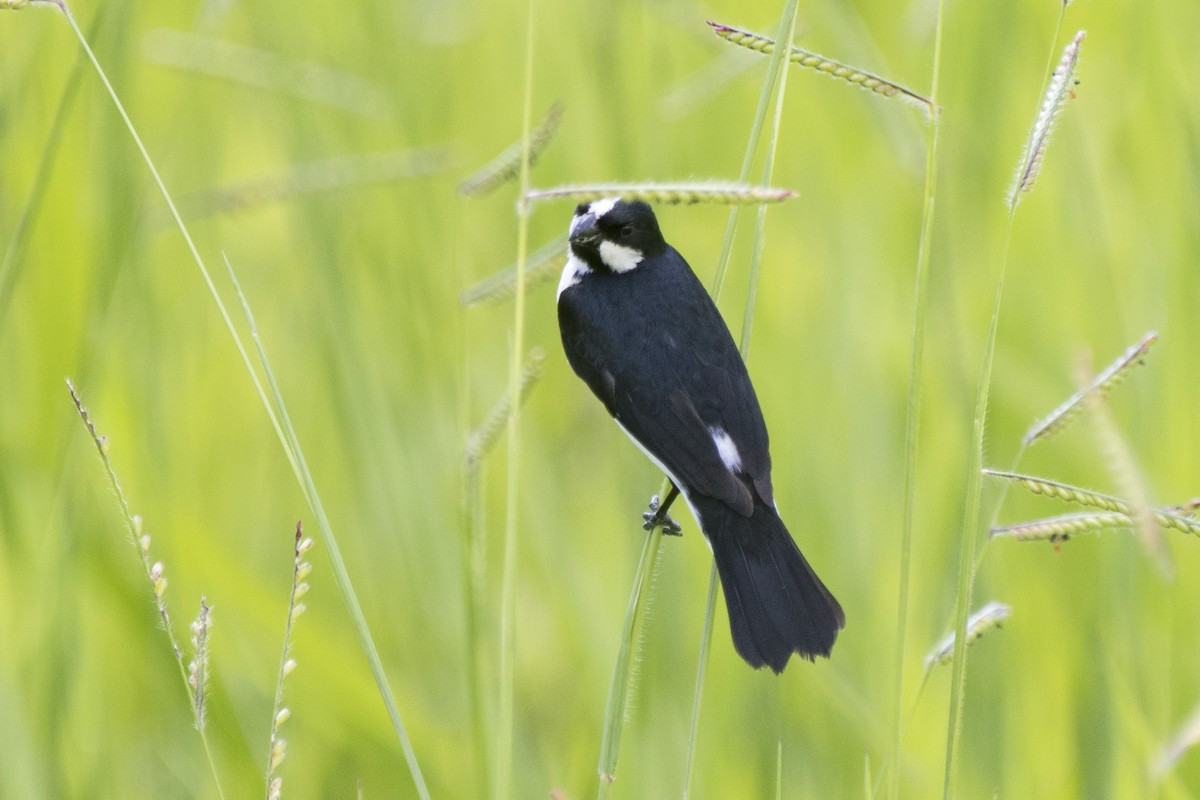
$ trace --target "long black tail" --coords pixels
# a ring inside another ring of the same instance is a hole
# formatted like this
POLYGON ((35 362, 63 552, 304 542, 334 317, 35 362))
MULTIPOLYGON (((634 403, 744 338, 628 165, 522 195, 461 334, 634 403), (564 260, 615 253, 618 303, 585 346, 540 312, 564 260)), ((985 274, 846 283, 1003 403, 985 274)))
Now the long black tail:
POLYGON ((845 621, 842 608, 809 566, 774 508, 757 498, 753 516, 746 518, 716 499, 697 497, 690 500, 713 551, 727 605, 733 641, 737 652, 753 667, 769 666, 777 673, 782 672, 793 652, 811 661, 818 655, 827 657, 845 621))

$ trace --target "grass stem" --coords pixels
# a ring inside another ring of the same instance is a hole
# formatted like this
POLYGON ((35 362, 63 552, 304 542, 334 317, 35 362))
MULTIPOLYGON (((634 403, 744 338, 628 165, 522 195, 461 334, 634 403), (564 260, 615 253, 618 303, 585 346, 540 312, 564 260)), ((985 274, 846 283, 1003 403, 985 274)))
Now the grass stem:
POLYGON ((967 641, 966 630, 976 570, 975 547, 979 528, 981 498, 983 443, 996 340, 1012 232, 1015 205, 1010 211, 1003 244, 1001 262, 977 385, 969 455, 965 506, 959 544, 959 573, 956 597, 952 677, 943 786, 943 797, 947 800, 952 797, 956 765, 955 752, 961 729, 965 690, 967 641))
POLYGON ((916 483, 925 346, 929 273, 936 202, 938 151, 940 126, 939 93, 944 15, 944 0, 939 0, 935 28, 930 95, 930 113, 928 122, 923 205, 914 284, 913 324, 910 345, 909 385, 906 407, 905 450, 897 609, 895 668, 896 681, 893 714, 893 754, 888 796, 894 800, 900 796, 900 782, 903 760, 905 657, 911 577, 911 556, 916 498, 916 483))
POLYGON ((704 680, 711 643, 718 584, 718 576, 715 560, 711 568, 707 597, 704 628, 702 636, 691 713, 684 784, 682 794, 683 800, 688 800, 694 772, 695 758, 695 747, 698 735, 699 720, 703 693, 704 680))
POLYGON ((429 800, 429 794, 412 745, 401 717, 376 646, 329 521, 308 466, 260 337, 251 309, 238 281, 230 261, 226 257, 225 261, 231 282, 239 299, 266 378, 281 419, 286 437, 286 446, 291 452, 301 487, 322 533, 324 543, 329 555, 334 577, 366 655, 368 663, 400 744, 416 789, 422 800, 429 800))
MULTIPOLYGON (((132 121, 64 0, 57 3, 104 86, 131 136, 174 219, 251 377, 287 457, 304 491, 321 530, 334 568, 334 575, 367 656, 374 677, 405 755, 407 764, 419 794, 423 800, 428 800, 428 792, 398 710, 375 646, 311 476, 286 413, 286 409, 254 327, 248 304, 242 296, 243 307, 257 345, 264 372, 269 380, 274 398, 287 429, 286 434, 267 396, 207 268, 169 192, 132 121)), ((236 282, 232 266, 226 261, 231 278, 236 282)))
MULTIPOLYGON (((599 777, 598 800, 608 800, 615 779, 622 734, 631 695, 636 687, 637 654, 642 643, 637 628, 644 622, 646 610, 652 601, 654 578, 660 556, 663 535, 661 527, 653 527, 646 537, 636 571, 620 640, 620 647, 607 702, 598 770, 599 777)), ((667 485, 665 480, 660 497, 667 485)))
POLYGON ((521 156, 519 172, 518 230, 512 349, 509 367, 509 397, 515 400, 509 404, 507 423, 507 470, 506 519, 503 552, 500 619, 498 740, 496 750, 498 774, 493 788, 497 798, 510 798, 513 790, 515 665, 516 651, 516 587, 520 460, 520 392, 524 344, 525 288, 530 206, 525 199, 530 187, 532 92, 534 65, 535 0, 529 0, 527 18, 521 156))
MULTIPOLYGON (((55 110, 52 122, 44 138, 45 143, 28 196, 6 244, 3 256, 0 260, 0 328, 2 328, 16 283, 31 226, 38 216, 63 137, 62 133, 77 96, 84 65, 87 61, 86 54, 81 52, 73 64, 55 110)), ((101 28, 111 3, 102 3, 96 9, 87 38, 94 39, 101 28)))
POLYGON ((997 333, 1016 211, 1023 194, 1031 190, 1038 174, 1055 120, 1069 98, 1073 96, 1072 79, 1085 33, 1080 30, 1064 50, 1058 65, 1046 82, 1044 94, 1017 171, 1017 179, 1010 193, 998 278, 977 386, 969 456, 965 506, 960 541, 959 576, 956 603, 953 672, 947 733, 943 795, 948 800, 953 794, 956 764, 955 751, 961 730, 966 678, 968 612, 977 566, 975 547, 979 529, 983 460, 983 445, 997 333))
MULTIPOLYGON (((773 176, 774 161, 777 150, 786 89, 787 78, 783 55, 791 45, 795 34, 797 0, 788 0, 780 24, 780 37, 787 45, 771 54, 758 108, 747 146, 741 179, 745 181, 759 142, 766 111, 774 84, 779 84, 770 140, 762 174, 762 186, 769 186, 773 176)), ((708 657, 711 647, 712 630, 714 622, 717 579, 716 565, 714 560, 710 573, 709 591, 695 684, 686 758, 683 797, 688 797, 693 776, 698 727, 708 657)), ((765 238, 765 206, 760 206, 753 245, 747 299, 743 314, 743 325, 739 347, 743 360, 748 358, 752 323, 765 238)), ((735 207, 729 218, 712 291, 714 302, 719 298, 729 257, 737 219, 735 207)))
POLYGON ((99 433, 71 380, 67 380, 67 386, 76 409, 96 447, 132 542, 136 550, 153 593, 163 628, 168 640, 187 694, 195 725, 200 737, 213 780, 219 797, 223 800, 224 795, 211 746, 207 734, 203 716, 203 706, 197 702, 198 695, 191 682, 188 668, 184 663, 183 652, 178 642, 165 601, 166 580, 161 562, 150 562, 150 536, 144 532, 141 517, 133 514, 110 458, 107 438, 99 433))

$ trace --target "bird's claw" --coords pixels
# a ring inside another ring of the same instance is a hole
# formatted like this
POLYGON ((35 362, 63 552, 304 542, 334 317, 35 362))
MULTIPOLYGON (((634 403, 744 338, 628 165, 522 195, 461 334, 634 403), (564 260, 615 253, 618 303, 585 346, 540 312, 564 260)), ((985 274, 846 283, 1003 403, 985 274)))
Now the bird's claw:
POLYGON ((654 495, 650 500, 649 511, 643 513, 643 530, 650 531, 657 527, 661 527, 664 535, 677 536, 682 536, 682 527, 672 519, 660 505, 660 499, 658 495, 654 495))

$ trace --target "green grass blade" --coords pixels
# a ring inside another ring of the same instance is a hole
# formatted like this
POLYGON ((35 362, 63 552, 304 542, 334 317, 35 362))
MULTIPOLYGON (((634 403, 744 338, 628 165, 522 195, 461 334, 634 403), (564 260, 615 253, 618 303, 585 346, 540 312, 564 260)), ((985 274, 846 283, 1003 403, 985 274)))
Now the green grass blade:
POLYGON ((1082 30, 1065 49, 1059 65, 1047 82, 1047 88, 1018 170, 1018 179, 1010 195, 1007 221, 993 306, 976 393, 964 519, 960 537, 959 585, 957 594, 953 675, 947 737, 943 794, 946 799, 952 796, 955 773, 955 750, 960 733, 966 670, 966 625, 976 565, 975 547, 980 517, 983 443, 997 332, 1016 210, 1021 196, 1031 189, 1037 176, 1054 121, 1070 95, 1070 81, 1076 66, 1083 35, 1082 30))
MULTIPOLYGON (((520 402, 511 402, 507 419, 507 466, 506 509, 501 592, 499 660, 499 699, 497 757, 498 774, 494 787, 497 798, 512 797, 516 636, 516 609, 517 540, 520 476, 520 402)), ((528 254, 529 203, 524 201, 518 203, 517 253, 512 351, 509 366, 509 397, 519 399, 524 348, 526 262, 528 254)), ((522 116, 522 149, 519 176, 519 191, 522 199, 528 194, 530 183, 532 96, 534 65, 535 0, 529 0, 527 13, 523 111, 522 116)))
MULTIPOLYGON (((467 635, 467 656, 471 678, 469 692, 472 715, 473 733, 484 782, 494 778, 491 745, 487 738, 487 711, 484 695, 488 672, 479 643, 485 617, 484 603, 486 583, 485 543, 483 531, 482 466, 505 430, 512 402, 507 390, 493 405, 482 421, 468 432, 463 457, 464 485, 463 574, 467 635)), ((517 404, 524 404, 544 372, 545 355, 539 347, 530 353, 522 369, 517 404)))
MULTIPOLYGON (((767 106, 775 83, 779 83, 770 141, 762 175, 762 186, 769 186, 772 179, 775 154, 777 150, 787 82, 782 56, 773 55, 769 63, 760 97, 759 110, 752 129, 743 163, 743 170, 747 173, 757 147, 767 106)), ((709 591, 695 684, 687 750, 683 796, 687 800, 692 782, 700 714, 707 663, 710 650, 716 603, 717 570, 714 560, 710 573, 709 591)), ((758 285, 759 270, 765 239, 765 206, 759 206, 749 280, 749 288, 743 316, 743 328, 739 347, 743 360, 749 355, 750 336, 758 285)), ((731 210, 713 289, 714 303, 719 296, 731 250, 736 221, 736 208, 731 210)), ((797 1, 792 0, 786 5, 780 25, 781 36, 790 44, 795 32, 797 1)))
MULTIPOLYGON (((55 110, 52 122, 44 138, 45 142, 29 194, 6 245, 0 264, 0 329, 2 329, 23 260, 25 244, 33 223, 39 216, 47 185, 63 140, 62 133, 70 112, 74 106, 84 66, 87 62, 86 53, 80 52, 73 64, 55 110)), ((102 3, 96 10, 87 38, 94 39, 101 28, 110 4, 102 3)))
POLYGON ((682 794, 683 800, 688 800, 694 774, 696 741, 697 742, 705 676, 712 638, 718 583, 718 574, 714 560, 710 570, 710 577, 706 603, 705 620, 701 642, 691 712, 691 718, 687 751, 684 784, 682 794))
POLYGON ((366 655, 373 676, 404 754, 411 775, 419 795, 424 800, 428 800, 429 794, 412 745, 409 738, 364 614, 304 455, 259 335, 250 306, 242 290, 230 261, 226 257, 225 262, 231 282, 238 297, 272 396, 275 402, 302 489, 316 519, 329 555, 334 577, 366 655))
MULTIPOLYGON (((748 290, 739 345, 743 360, 747 360, 749 355, 752 327, 762 260, 762 255, 765 244, 765 226, 767 206, 759 205, 757 214, 748 281, 748 290)), ((764 190, 770 186, 773 176, 787 85, 788 71, 780 69, 774 116, 763 167, 761 183, 764 190)), ((790 15, 787 26, 786 42, 789 46, 794 37, 796 16, 793 11, 790 15)))
MULTIPOLYGON (((285 432, 264 392, 239 336, 188 230, 182 219, 168 190, 124 107, 64 1, 58 4, 106 89, 163 197, 211 294, 253 380, 278 436, 315 514, 333 564, 335 579, 350 612, 375 678, 420 796, 427 800, 428 792, 387 681, 377 650, 371 637, 335 540, 287 416, 285 407, 262 348, 254 334, 261 361, 286 428, 285 432)), ((249 307, 242 297, 247 318, 253 328, 249 307)), ((231 277, 236 281, 231 265, 227 262, 231 277)))
MULTIPOLYGON (((911 557, 915 513, 921 405, 923 387, 929 276, 936 202, 940 115, 935 111, 930 116, 927 128, 924 191, 920 234, 914 280, 913 321, 909 352, 909 384, 906 403, 904 474, 898 585, 895 664, 895 694, 893 706, 893 754, 888 785, 888 796, 894 800, 900 796, 900 780, 903 762, 905 651, 907 645, 909 597, 911 581, 911 557)), ((939 0, 935 29, 929 106, 936 111, 939 96, 944 8, 944 0, 939 0)))
POLYGON ((656 526, 647 534, 636 570, 620 640, 620 646, 607 701, 598 770, 599 778, 598 799, 603 800, 608 797, 616 775, 622 734, 630 698, 636 686, 637 653, 640 649, 641 638, 638 634, 639 625, 644 624, 646 610, 653 600, 653 586, 661 551, 662 529, 656 526))

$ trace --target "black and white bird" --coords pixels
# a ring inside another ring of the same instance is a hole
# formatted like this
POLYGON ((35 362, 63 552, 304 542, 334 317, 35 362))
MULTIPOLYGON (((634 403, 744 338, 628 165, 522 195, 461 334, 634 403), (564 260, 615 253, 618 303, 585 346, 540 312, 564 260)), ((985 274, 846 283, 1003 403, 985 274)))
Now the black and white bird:
POLYGON ((778 514, 773 495, 768 435, 758 401, 738 348, 713 301, 682 256, 664 240, 651 207, 643 202, 610 198, 578 206, 569 227, 569 256, 556 294, 560 331, 567 360, 628 436, 663 470, 686 500, 711 547, 724 591, 735 649, 750 665, 782 671, 794 652, 812 661, 817 655, 828 656, 845 619, 841 607, 807 563, 778 514))

